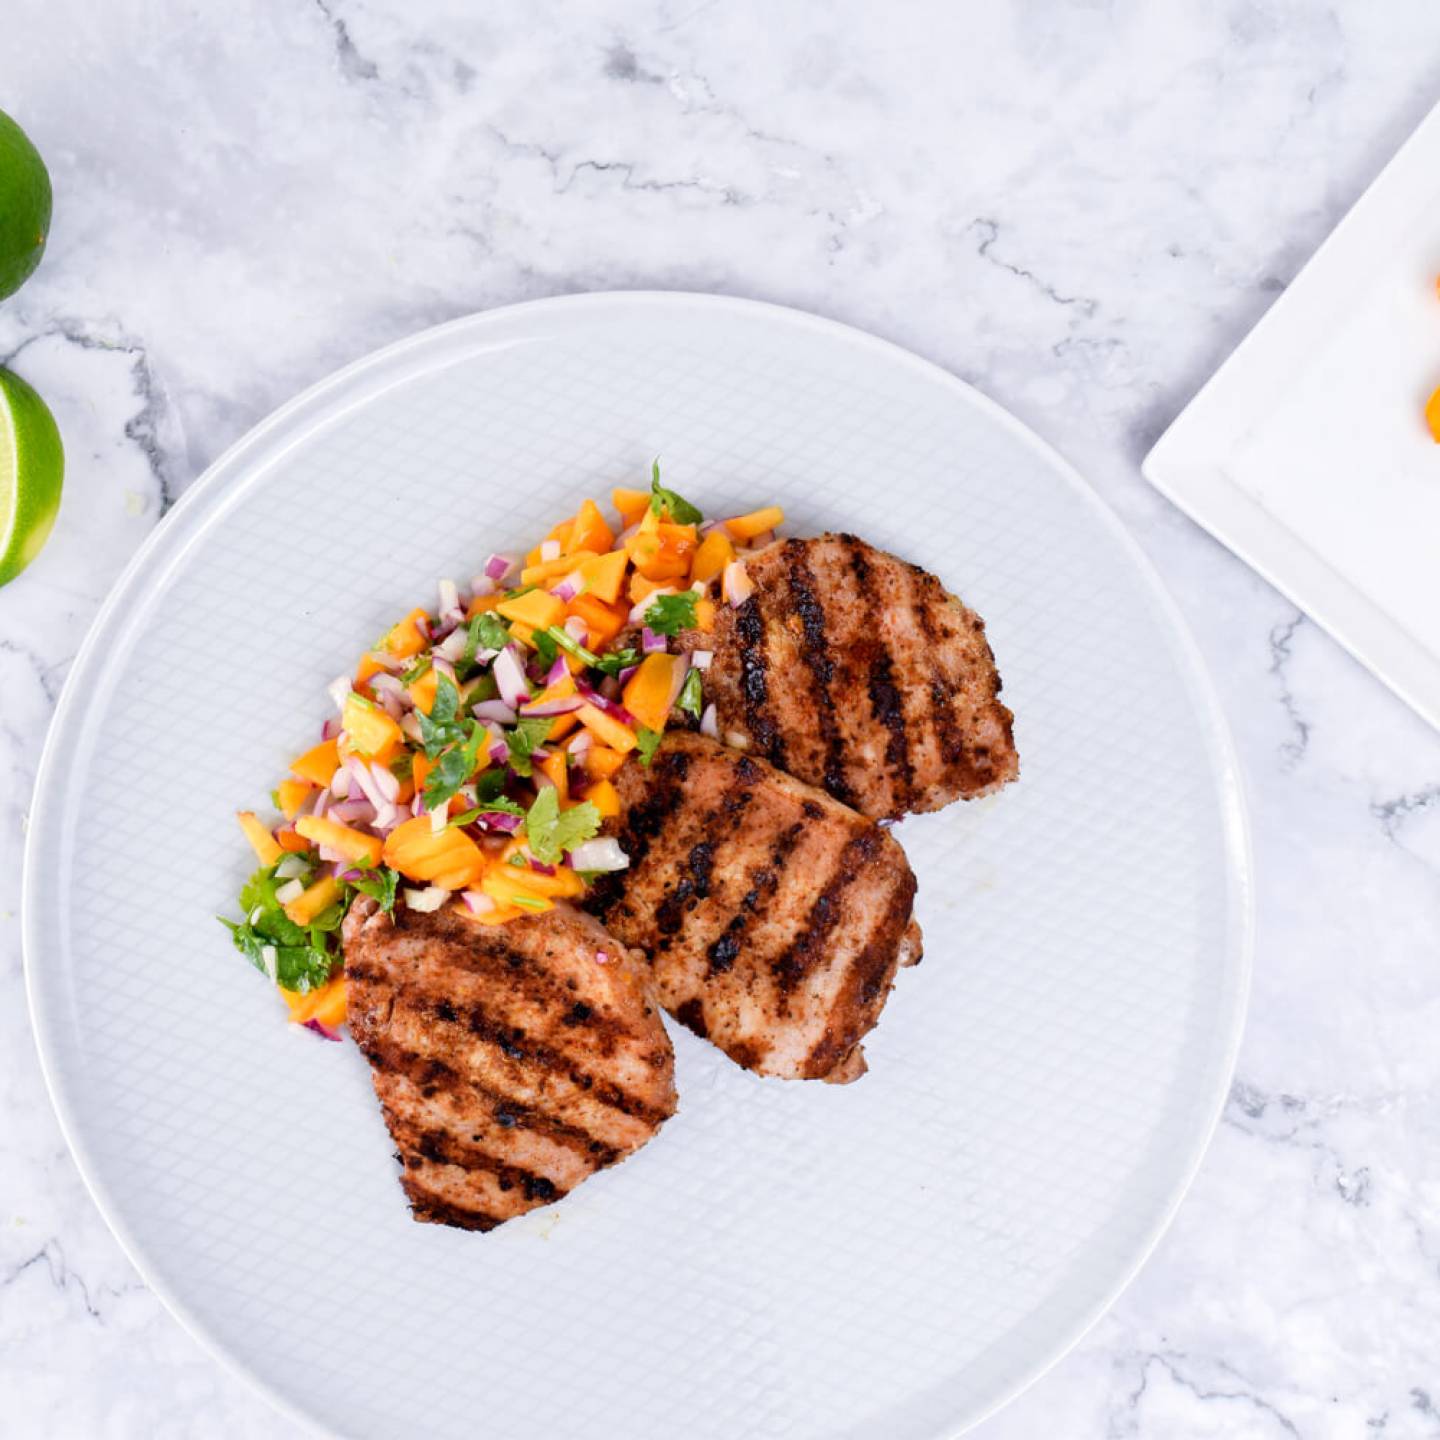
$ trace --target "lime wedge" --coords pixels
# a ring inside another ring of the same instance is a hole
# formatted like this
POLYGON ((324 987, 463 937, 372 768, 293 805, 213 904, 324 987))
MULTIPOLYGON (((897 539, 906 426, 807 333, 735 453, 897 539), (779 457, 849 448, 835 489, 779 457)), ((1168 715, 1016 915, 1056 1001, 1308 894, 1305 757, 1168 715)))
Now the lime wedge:
POLYGON ((46 404, 30 386, 14 374, 0 368, 0 585, 4 585, 26 568, 43 547, 56 518, 60 503, 64 465, 63 449, 58 429, 46 404))
POLYGON ((40 155, 17 124, 0 111, 0 300, 17 290, 40 262, 51 220, 52 194, 48 173, 40 155))

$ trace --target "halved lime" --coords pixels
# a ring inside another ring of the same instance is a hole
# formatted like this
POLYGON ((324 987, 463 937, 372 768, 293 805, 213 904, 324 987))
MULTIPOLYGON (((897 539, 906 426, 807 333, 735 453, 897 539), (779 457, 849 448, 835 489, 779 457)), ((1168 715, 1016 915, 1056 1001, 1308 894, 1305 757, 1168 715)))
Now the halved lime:
POLYGON ((55 421, 44 401, 28 384, 9 371, 0 369, 0 586, 17 576, 38 555, 55 521, 60 502, 64 467, 63 447, 55 421))
POLYGON ((52 190, 44 162, 24 132, 12 119, 0 111, 0 300, 17 290, 40 262, 50 225, 52 209, 52 190))

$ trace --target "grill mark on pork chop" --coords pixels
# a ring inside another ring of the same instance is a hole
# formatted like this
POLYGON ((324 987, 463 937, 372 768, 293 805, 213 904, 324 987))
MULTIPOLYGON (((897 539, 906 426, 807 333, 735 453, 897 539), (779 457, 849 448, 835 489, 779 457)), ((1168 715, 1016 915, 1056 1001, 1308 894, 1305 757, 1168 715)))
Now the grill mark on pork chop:
POLYGON ((788 1007, 789 996, 800 982, 840 919, 840 898, 855 879, 862 866, 875 857, 881 840, 880 834, 872 828, 851 839, 838 856, 834 872, 811 906, 803 928, 784 951, 771 962, 771 970, 776 979, 783 1007, 788 1007))
POLYGON ((831 693, 836 668, 827 637, 826 613, 815 592, 815 578, 806 558, 806 546, 788 540, 784 547, 788 584, 794 607, 800 619, 805 642, 802 654, 811 675, 818 724, 825 749, 823 788, 842 803, 853 805, 854 797, 845 777, 844 744, 831 693))
MULTIPOLYGON (((900 776, 897 785, 901 808, 908 807, 914 796, 914 779, 901 691, 896 686, 894 657, 877 626, 876 636, 868 644, 870 665, 867 686, 873 716, 888 732, 884 762, 900 776)), ((863 602, 878 614, 881 608, 873 584, 871 568, 865 556, 862 542, 852 535, 839 536, 846 548, 856 586, 863 602)))
POLYGON ((487 1232, 504 1223, 508 1216, 500 1216, 459 1206, 442 1199, 416 1185, 407 1174, 401 1180, 402 1187, 411 1202, 413 1216, 418 1221, 441 1224, 472 1231, 487 1232))
MULTIPOLYGON (((967 747, 955 713, 955 690, 946 681, 940 666, 931 658, 928 686, 931 702, 931 717, 935 727, 941 755, 948 764, 954 765, 964 761, 967 747)), ((912 605, 928 651, 932 657, 938 654, 941 638, 937 625, 937 619, 926 572, 912 565, 909 569, 907 578, 912 605)))
POLYGON ((484 1171, 494 1176, 499 1190, 505 1192, 518 1189, 527 1200, 550 1200, 568 1193, 568 1188, 532 1170, 514 1163, 459 1135, 422 1127, 388 1104, 382 1109, 393 1138, 410 1157, 406 1164, 413 1170, 423 1169, 424 1162, 439 1165, 449 1165, 465 1171, 484 1171))
POLYGON ((747 875, 748 887, 721 934, 706 950, 709 972, 712 976, 730 970, 744 947, 747 931, 755 921, 764 922, 770 902, 778 890, 802 827, 797 821, 781 833, 770 849, 767 864, 750 870, 747 875))
MULTIPOLYGON (((683 755, 671 755, 652 761, 653 788, 644 801, 627 812, 619 840, 633 867, 640 864, 649 852, 652 843, 664 834, 668 824, 675 820, 680 809, 677 800, 688 770, 688 758, 683 755)), ((586 897, 586 909, 603 922, 611 910, 622 900, 624 893, 624 871, 604 873, 594 881, 586 897)))
POLYGON ((782 768, 784 763, 784 746, 775 720, 770 711, 768 683, 768 642, 766 620, 762 610, 763 589, 758 589, 739 606, 736 615, 736 630, 740 640, 741 685, 747 726, 757 746, 770 762, 782 768))
POLYGON ((597 1138, 588 1130, 535 1109, 511 1093, 459 1073, 442 1060, 421 1055, 394 1041, 384 1039, 361 1047, 374 1067, 406 1080, 429 1099, 438 1094, 441 1084, 449 1089, 461 1089, 486 1105, 492 1119, 504 1129, 523 1129, 584 1156, 602 1167, 613 1163, 622 1155, 620 1149, 597 1138))

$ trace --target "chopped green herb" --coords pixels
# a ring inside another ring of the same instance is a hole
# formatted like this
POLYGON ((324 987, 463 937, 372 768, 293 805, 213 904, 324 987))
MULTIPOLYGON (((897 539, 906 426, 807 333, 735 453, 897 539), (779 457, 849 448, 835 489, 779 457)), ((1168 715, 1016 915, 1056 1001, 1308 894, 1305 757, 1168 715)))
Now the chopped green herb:
POLYGON ((357 891, 379 902, 381 909, 386 913, 392 913, 395 904, 399 874, 389 866, 381 868, 363 873, 360 878, 350 882, 357 891))
POLYGON ((399 677, 400 682, 407 687, 421 678, 431 667, 432 663, 430 655, 422 653, 409 668, 404 671, 399 677))
POLYGON ((463 725, 458 719, 460 705, 458 688, 449 676, 442 672, 437 675, 436 693, 429 715, 417 708, 415 712, 427 758, 436 759, 444 749, 462 742, 466 734, 463 725))
POLYGON ((691 589, 680 593, 657 596, 644 615, 644 623, 657 634, 672 636, 679 634, 681 630, 692 628, 697 624, 696 607, 699 595, 691 589))
POLYGON ((538 641, 541 634, 547 635, 557 647, 590 667, 599 666, 600 657, 582 645, 571 636, 559 625, 553 625, 544 632, 537 633, 535 637, 538 641))
POLYGON ((672 521, 681 524, 697 524, 703 521, 703 514, 699 509, 673 491, 661 486, 659 461, 657 457, 652 466, 652 497, 650 503, 651 510, 663 518, 667 510, 672 521))
POLYGON ((504 733, 510 756, 510 765, 520 777, 529 777, 533 772, 531 757, 534 750, 542 746, 553 725, 553 719, 545 717, 532 718, 521 718, 513 729, 507 729, 504 733))
POLYGON ((640 652, 631 648, 627 648, 600 656, 594 667, 609 676, 618 677, 621 671, 638 663, 641 657, 640 652))
POLYGON ((449 800, 473 774, 478 763, 480 750, 486 738, 485 728, 473 719, 469 724, 469 736, 463 743, 446 750, 439 758, 427 778, 423 794, 425 807, 432 812, 449 800))
POLYGON ((701 671, 691 667, 681 688, 676 703, 678 709, 698 719, 703 708, 703 695, 701 671))
POLYGON ((637 731, 637 749, 643 767, 649 768, 655 753, 663 737, 663 732, 655 731, 642 726, 637 731))
POLYGON ((517 852, 511 855, 505 863, 513 868, 524 869, 528 869, 528 863, 523 855, 517 852))
POLYGON ((531 642, 542 662, 547 666, 552 665, 558 652, 558 646, 553 636, 547 631, 535 631, 531 637, 531 642))
POLYGON ((240 904, 247 918, 239 924, 218 916, 230 931, 234 945, 259 969, 286 990, 305 994, 325 983, 339 958, 330 941, 343 916, 344 905, 331 905, 310 927, 301 927, 290 920, 276 896, 278 885, 273 866, 257 870, 240 892, 240 904))
POLYGON ((554 787, 547 786, 537 797, 526 817, 526 840, 531 853, 543 864, 559 864, 564 852, 591 838, 599 831, 601 820, 599 812, 591 802, 583 802, 561 812, 558 793, 554 787))
POLYGON ((533 897, 516 894, 510 896, 508 903, 527 909, 538 911, 542 911, 550 907, 550 902, 538 897, 533 897))

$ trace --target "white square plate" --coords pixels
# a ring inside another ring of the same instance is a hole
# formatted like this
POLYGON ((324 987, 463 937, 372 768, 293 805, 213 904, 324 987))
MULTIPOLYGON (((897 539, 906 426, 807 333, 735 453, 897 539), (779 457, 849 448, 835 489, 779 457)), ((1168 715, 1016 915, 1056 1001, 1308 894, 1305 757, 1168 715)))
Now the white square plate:
POLYGON ((1275 305, 1153 448, 1141 468, 1154 485, 1299 605, 1426 719, 1440 728, 1440 451, 1423 421, 1424 402, 1440 381, 1440 112, 1434 109, 1275 305))

